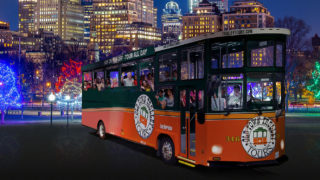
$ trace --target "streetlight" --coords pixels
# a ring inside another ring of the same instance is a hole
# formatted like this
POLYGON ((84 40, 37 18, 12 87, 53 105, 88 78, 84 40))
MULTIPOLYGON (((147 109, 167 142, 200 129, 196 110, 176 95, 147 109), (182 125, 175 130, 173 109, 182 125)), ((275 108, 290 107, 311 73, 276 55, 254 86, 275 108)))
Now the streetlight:
POLYGON ((71 98, 70 95, 66 95, 65 98, 66 103, 67 101, 67 128, 69 125, 68 113, 69 109, 69 102, 71 98))
POLYGON ((51 114, 50 123, 52 127, 52 121, 53 107, 53 102, 55 101, 56 97, 53 93, 51 93, 48 98, 48 99, 51 104, 51 114))

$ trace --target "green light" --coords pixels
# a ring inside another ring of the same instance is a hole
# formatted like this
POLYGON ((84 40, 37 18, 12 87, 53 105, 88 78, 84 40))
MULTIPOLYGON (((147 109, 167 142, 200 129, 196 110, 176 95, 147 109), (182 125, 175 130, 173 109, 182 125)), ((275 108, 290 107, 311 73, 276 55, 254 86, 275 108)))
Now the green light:
POLYGON ((317 99, 320 99, 320 81, 319 83, 320 79, 320 63, 318 62, 317 61, 315 65, 315 69, 312 73, 311 85, 307 86, 307 89, 312 92, 314 93, 314 97, 317 99))

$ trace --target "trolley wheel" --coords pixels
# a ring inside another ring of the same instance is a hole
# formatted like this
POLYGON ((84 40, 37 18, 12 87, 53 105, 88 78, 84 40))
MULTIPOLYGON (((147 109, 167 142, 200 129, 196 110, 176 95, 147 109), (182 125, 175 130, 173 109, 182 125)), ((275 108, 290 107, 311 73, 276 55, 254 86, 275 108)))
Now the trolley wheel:
POLYGON ((98 127, 97 133, 100 138, 101 139, 105 139, 106 137, 105 127, 103 122, 99 122, 98 127))
POLYGON ((175 152, 174 145, 171 139, 167 137, 165 137, 161 139, 159 152, 160 150, 160 155, 162 159, 165 163, 171 164, 175 164, 176 163, 175 152))

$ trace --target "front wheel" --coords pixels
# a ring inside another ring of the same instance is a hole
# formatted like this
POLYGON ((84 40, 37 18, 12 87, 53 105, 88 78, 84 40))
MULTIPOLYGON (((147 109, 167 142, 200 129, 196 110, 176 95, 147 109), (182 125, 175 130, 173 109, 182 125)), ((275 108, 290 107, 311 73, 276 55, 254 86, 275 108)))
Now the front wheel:
POLYGON ((98 126, 97 134, 99 135, 100 139, 105 139, 106 138, 105 127, 103 122, 100 122, 98 126))
POLYGON ((176 162, 175 154, 174 145, 171 139, 169 138, 163 138, 161 141, 160 147, 159 151, 160 149, 160 155, 163 161, 169 164, 175 164, 176 162))

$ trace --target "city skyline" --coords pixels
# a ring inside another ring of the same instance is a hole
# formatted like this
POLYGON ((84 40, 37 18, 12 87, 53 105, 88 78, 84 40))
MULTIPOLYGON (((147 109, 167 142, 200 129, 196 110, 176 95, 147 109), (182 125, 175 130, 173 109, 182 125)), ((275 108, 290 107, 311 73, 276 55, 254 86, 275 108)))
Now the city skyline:
MULTIPOLYGON (((320 1, 314 1, 308 0, 304 1, 304 7, 305 11, 302 13, 297 13, 301 11, 301 1, 297 0, 287 1, 289 0, 278 1, 260 0, 269 10, 273 16, 277 19, 286 16, 293 16, 298 18, 303 19, 312 27, 311 32, 309 35, 310 37, 317 33, 320 34, 320 25, 316 17, 320 15, 317 9, 320 5, 320 1)), ((5 0, 0 0, 1 4, 0 11, 0 20, 5 21, 10 23, 10 29, 18 31, 18 0, 9 1, 5 0)), ((176 1, 182 9, 182 13, 185 14, 188 12, 188 0, 176 0, 176 1)), ((166 3, 171 0, 154 0, 156 8, 160 9, 164 8, 166 3)), ((158 11, 158 27, 161 27, 161 20, 162 11, 158 11)), ((229 6, 235 1, 236 0, 229 0, 229 6)))

